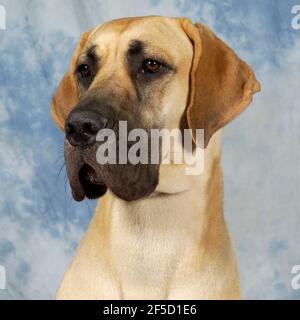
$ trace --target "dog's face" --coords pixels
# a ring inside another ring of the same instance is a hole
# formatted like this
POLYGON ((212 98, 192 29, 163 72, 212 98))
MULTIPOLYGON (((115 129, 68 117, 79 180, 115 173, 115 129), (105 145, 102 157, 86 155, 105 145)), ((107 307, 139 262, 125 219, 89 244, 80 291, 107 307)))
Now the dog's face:
MULTIPOLYGON (((97 198, 103 195, 108 188, 117 196, 125 200, 135 200, 149 195, 156 189, 159 179, 159 164, 119 164, 110 164, 100 165, 96 159, 96 153, 100 143, 96 138, 100 129, 112 129, 118 138, 119 121, 127 121, 127 131, 138 128, 144 129, 148 133, 153 129, 169 129, 189 127, 193 130, 200 128, 205 130, 205 147, 208 143, 211 135, 243 110, 250 103, 252 94, 260 88, 250 68, 243 62, 222 42, 207 29, 201 25, 195 26, 185 19, 175 19, 159 17, 146 17, 116 20, 100 26, 83 35, 74 53, 70 67, 52 101, 52 115, 56 123, 66 133, 65 154, 68 175, 75 200, 82 200, 85 196, 89 198, 97 198)), ((117 139, 117 156, 122 147, 117 139)))

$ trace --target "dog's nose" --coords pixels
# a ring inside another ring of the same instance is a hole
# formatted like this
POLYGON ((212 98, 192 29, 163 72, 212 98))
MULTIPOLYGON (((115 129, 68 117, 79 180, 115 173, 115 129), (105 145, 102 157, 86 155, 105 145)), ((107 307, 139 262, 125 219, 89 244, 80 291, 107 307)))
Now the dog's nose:
POLYGON ((88 146, 94 144, 96 140, 96 136, 99 130, 103 129, 106 127, 108 120, 102 116, 97 111, 93 110, 89 110, 75 109, 69 115, 65 123, 66 139, 74 146, 78 146, 83 147, 88 146))

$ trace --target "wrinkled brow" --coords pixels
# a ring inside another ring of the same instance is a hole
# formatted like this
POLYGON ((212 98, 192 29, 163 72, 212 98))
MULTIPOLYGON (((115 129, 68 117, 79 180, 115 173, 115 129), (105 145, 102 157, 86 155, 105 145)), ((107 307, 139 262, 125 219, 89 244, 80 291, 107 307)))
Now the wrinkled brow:
POLYGON ((96 53, 97 45, 93 45, 89 47, 88 47, 85 52, 86 57, 91 58, 96 58, 96 53))
POLYGON ((128 54, 130 55, 134 55, 141 54, 143 52, 145 45, 144 43, 139 40, 133 40, 129 43, 128 50, 128 54))

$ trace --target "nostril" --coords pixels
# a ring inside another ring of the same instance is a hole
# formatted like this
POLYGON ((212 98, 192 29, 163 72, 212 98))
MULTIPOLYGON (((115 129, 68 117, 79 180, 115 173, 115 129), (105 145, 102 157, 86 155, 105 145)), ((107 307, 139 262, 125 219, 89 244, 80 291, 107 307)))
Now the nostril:
POLYGON ((93 136, 96 135, 99 129, 99 128, 92 123, 85 123, 83 126, 82 130, 84 134, 85 135, 89 136, 93 136))
POLYGON ((66 123, 65 128, 66 135, 67 134, 69 135, 74 133, 75 131, 75 129, 73 125, 69 123, 66 123))

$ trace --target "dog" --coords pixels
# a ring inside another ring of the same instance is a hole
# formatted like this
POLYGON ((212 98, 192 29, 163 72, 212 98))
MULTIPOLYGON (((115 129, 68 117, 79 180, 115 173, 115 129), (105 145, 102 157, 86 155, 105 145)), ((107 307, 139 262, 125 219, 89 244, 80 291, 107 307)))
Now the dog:
POLYGON ((80 201, 86 198, 101 198, 97 205, 95 214, 57 291, 57 299, 241 299, 241 294, 238 269, 233 248, 223 215, 223 183, 220 163, 222 128, 242 112, 250 103, 254 94, 260 90, 260 85, 250 67, 207 27, 200 23, 193 24, 189 19, 153 16, 113 20, 83 33, 72 57, 69 68, 58 87, 52 100, 51 115, 58 128, 65 132, 65 156, 67 172, 74 200, 80 201), (190 129, 195 144, 195 133, 197 129, 204 129, 204 139, 201 147, 204 153, 205 165, 201 175, 185 175, 186 164, 101 164, 97 163, 95 155, 100 144, 96 138, 100 129, 107 128, 117 132, 116 123, 127 120, 129 129, 142 128, 148 132, 151 128, 190 129))

